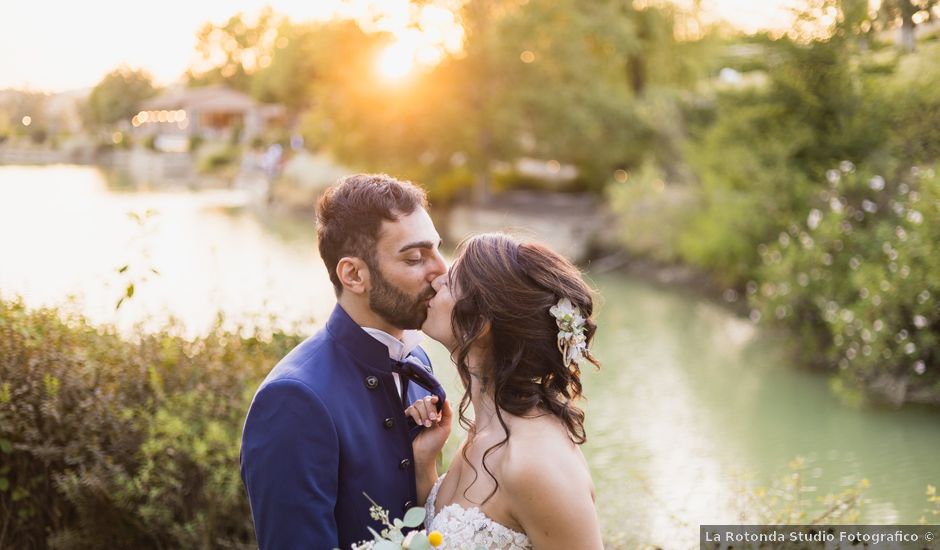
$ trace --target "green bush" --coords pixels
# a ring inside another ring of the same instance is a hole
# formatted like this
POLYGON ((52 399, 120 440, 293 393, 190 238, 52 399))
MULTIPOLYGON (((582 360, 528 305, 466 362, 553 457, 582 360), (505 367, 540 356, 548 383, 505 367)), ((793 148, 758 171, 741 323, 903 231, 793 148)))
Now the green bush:
POLYGON ((188 150, 193 153, 197 151, 202 146, 204 142, 204 138, 199 135, 192 135, 189 139, 188 150))
POLYGON ((221 169, 236 163, 240 157, 240 149, 236 146, 228 146, 218 147, 211 150, 207 151, 199 157, 198 164, 198 169, 200 173, 207 173, 221 169))
POLYGON ((724 284, 739 285, 754 276, 753 270, 759 263, 757 245, 771 239, 805 211, 827 169, 844 158, 867 159, 883 148, 883 136, 886 132, 885 117, 876 93, 880 80, 862 73, 845 42, 835 38, 802 45, 784 39, 766 46, 770 81, 766 88, 746 88, 718 93, 713 119, 694 129, 688 150, 689 164, 701 183, 703 209, 692 213, 687 232, 680 236, 679 248, 685 260, 709 270, 724 284))
POLYGON ((676 245, 686 228, 689 213, 699 208, 698 187, 689 185, 666 183, 666 175, 649 160, 630 175, 623 171, 622 181, 614 181, 608 185, 606 193, 609 207, 618 214, 618 228, 619 240, 631 253, 645 256, 660 262, 676 262, 681 259, 676 245))
POLYGON ((30 311, 19 301, 0 301, 0 524, 8 526, 0 537, 0 548, 78 548, 101 547, 140 548, 250 548, 254 542, 249 510, 239 479, 238 452, 242 423, 254 389, 273 364, 298 342, 300 338, 277 331, 263 338, 260 331, 244 336, 217 328, 204 338, 186 339, 175 326, 129 341, 108 330, 91 327, 82 317, 61 318, 59 311, 48 309, 30 311))
POLYGON ((935 61, 940 54, 940 44, 924 44, 917 56, 904 57, 898 68, 897 75, 888 81, 881 95, 883 99, 880 103, 885 107, 892 131, 888 135, 891 151, 896 158, 905 165, 909 165, 933 162, 940 158, 940 125, 936 124, 940 117, 940 94, 937 87, 940 82, 940 67, 935 61))
POLYGON ((689 159, 700 181, 700 209, 688 212, 686 230, 678 234, 677 248, 684 260, 710 271, 722 284, 735 285, 753 276, 752 269, 758 264, 757 245, 770 238, 797 213, 804 209, 807 195, 813 191, 806 169, 796 160, 802 151, 812 146, 813 138, 809 129, 787 115, 786 108, 771 103, 759 93, 735 93, 721 99, 718 109, 719 117, 690 151, 689 159))
POLYGON ((827 174, 829 183, 800 222, 791 223, 772 244, 759 246, 763 264, 759 271, 759 279, 748 286, 753 302, 763 317, 784 323, 800 336, 801 349, 838 371, 835 383, 843 395, 856 399, 886 401, 895 404, 911 401, 940 403, 940 311, 935 298, 940 295, 940 256, 935 251, 940 238, 940 180, 934 168, 916 168, 893 182, 844 162, 827 174))
POLYGON ((788 462, 786 472, 774 478, 768 487, 747 488, 739 493, 740 498, 740 523, 771 525, 810 525, 857 524, 866 504, 865 493, 870 486, 869 479, 852 480, 846 477, 839 493, 819 494, 816 486, 809 481, 813 478, 811 469, 820 470, 813 460, 799 455, 788 462))

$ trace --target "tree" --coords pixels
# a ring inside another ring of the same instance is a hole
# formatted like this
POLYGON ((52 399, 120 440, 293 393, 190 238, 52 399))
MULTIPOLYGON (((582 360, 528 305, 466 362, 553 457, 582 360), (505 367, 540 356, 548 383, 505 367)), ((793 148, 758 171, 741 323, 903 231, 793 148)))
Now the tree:
POLYGON ((804 44, 785 39, 774 42, 766 57, 771 60, 767 88, 731 90, 718 95, 714 121, 690 141, 692 168, 701 181, 702 208, 694 214, 680 245, 685 260, 710 270, 723 284, 740 285, 754 274, 759 263, 758 244, 772 241, 794 221, 805 217, 808 207, 831 169, 846 159, 871 165, 883 156, 887 132, 886 119, 888 108, 879 99, 880 80, 866 78, 842 35, 804 44))
POLYGON ((150 75, 142 70, 135 70, 128 67, 122 66, 108 74, 93 89, 88 100, 88 115, 93 123, 101 125, 110 125, 122 120, 130 119, 138 110, 140 104, 143 100, 153 96, 156 91, 150 75))
POLYGON ((531 3, 504 18, 495 26, 485 25, 482 30, 491 34, 492 48, 488 58, 483 59, 489 72, 477 76, 470 71, 470 79, 487 82, 499 92, 482 94, 482 101, 492 100, 491 132, 503 138, 501 146, 485 156, 492 160, 512 160, 521 155, 573 164, 588 187, 598 189, 619 166, 639 164, 644 150, 636 146, 649 135, 649 129, 639 115, 636 87, 625 69, 630 58, 644 55, 636 12, 630 3, 612 1, 589 3, 575 1, 543 2, 531 3))
POLYGON ((936 0, 882 0, 879 15, 883 27, 888 28, 895 26, 900 22, 901 32, 901 48, 907 52, 914 52, 916 45, 915 28, 920 23, 928 21, 936 16, 934 9, 940 2, 936 0))
POLYGON ((307 145, 324 148, 344 164, 362 169, 388 171, 426 183, 438 199, 468 188, 478 202, 486 202, 496 183, 514 185, 520 176, 512 171, 518 158, 527 157, 574 166, 579 176, 568 187, 600 191, 612 178, 616 170, 638 168, 649 156, 664 164, 676 161, 679 150, 674 141, 684 136, 677 90, 690 90, 709 69, 702 40, 677 40, 677 10, 666 7, 635 8, 632 1, 618 0, 582 2, 575 0, 472 0, 462 4, 458 18, 465 34, 462 51, 446 56, 440 64, 405 81, 389 82, 376 75, 376 58, 395 37, 365 32, 353 22, 336 21, 295 30, 288 47, 276 51, 271 66, 257 74, 255 93, 262 97, 306 97, 302 90, 310 90, 302 126, 307 145), (641 66, 641 78, 632 68, 641 66))
POLYGON ((311 87, 316 77, 318 49, 321 45, 318 40, 318 25, 297 25, 285 20, 278 26, 270 63, 258 71, 251 79, 250 91, 255 98, 263 102, 278 103, 285 106, 293 116, 309 104, 312 92, 311 87))
POLYGON ((231 17, 223 25, 205 24, 197 34, 197 43, 196 50, 200 57, 199 63, 187 69, 187 78, 191 86, 199 86, 211 84, 222 84, 247 93, 251 86, 251 75, 263 68, 269 66, 278 36, 277 27, 280 22, 270 7, 266 7, 259 14, 253 25, 246 21, 244 14, 239 13, 231 17))
POLYGON ((386 37, 335 24, 318 32, 329 55, 316 56, 317 80, 304 126, 309 143, 320 143, 347 165, 394 171, 432 185, 457 182, 474 189, 476 199, 485 202, 500 166, 510 165, 523 156, 571 164, 578 168, 580 187, 599 189, 618 168, 638 166, 650 150, 651 121, 641 115, 640 103, 645 92, 663 86, 690 85, 699 73, 673 35, 673 20, 665 11, 656 16, 625 1, 472 0, 461 7, 460 18, 466 36, 463 51, 448 57, 433 69, 405 83, 390 84, 372 76, 375 56, 386 43, 386 37), (630 58, 644 61, 643 85, 638 87, 629 70, 630 58), (646 41, 640 38, 638 30, 649 18, 659 22, 646 41))
POLYGON ((44 141, 48 134, 48 122, 46 114, 47 95, 41 92, 25 91, 10 91, 0 99, 0 139, 13 135, 26 135, 31 137, 36 143, 44 141), (24 119, 29 121, 29 125, 24 124, 24 119))

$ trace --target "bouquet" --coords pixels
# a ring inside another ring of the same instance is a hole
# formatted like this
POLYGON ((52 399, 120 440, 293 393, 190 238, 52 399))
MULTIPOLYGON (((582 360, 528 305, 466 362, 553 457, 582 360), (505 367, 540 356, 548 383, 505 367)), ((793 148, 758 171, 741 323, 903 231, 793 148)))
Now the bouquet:
POLYGON ((414 507, 407 510, 403 518, 391 520, 388 512, 366 495, 372 504, 370 508, 370 515, 374 520, 382 522, 385 526, 380 533, 369 527, 368 529, 375 539, 351 545, 353 550, 430 550, 439 546, 443 543, 443 536, 439 531, 412 530, 406 535, 401 532, 405 528, 415 529, 424 522, 426 515, 425 509, 420 507, 414 507))

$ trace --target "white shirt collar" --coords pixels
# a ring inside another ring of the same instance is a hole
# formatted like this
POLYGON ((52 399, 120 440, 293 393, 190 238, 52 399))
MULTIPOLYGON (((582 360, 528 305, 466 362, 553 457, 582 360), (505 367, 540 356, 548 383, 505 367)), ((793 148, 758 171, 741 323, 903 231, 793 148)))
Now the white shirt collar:
POLYGON ((368 327, 361 327, 364 331, 387 347, 389 351, 389 358, 400 361, 404 361, 415 348, 423 341, 424 337, 420 331, 416 330, 404 330, 402 340, 399 340, 393 336, 381 330, 368 327))

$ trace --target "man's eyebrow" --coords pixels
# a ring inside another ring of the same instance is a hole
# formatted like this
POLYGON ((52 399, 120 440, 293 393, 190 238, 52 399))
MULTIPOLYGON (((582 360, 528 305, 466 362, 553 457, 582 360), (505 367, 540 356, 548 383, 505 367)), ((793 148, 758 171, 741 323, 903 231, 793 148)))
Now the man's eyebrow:
MULTIPOLYGON (((433 241, 424 240, 426 241, 420 241, 414 242, 407 244, 400 248, 398 252, 401 253, 412 249, 419 248, 431 249, 435 248, 433 241)), ((438 241, 438 247, 442 246, 443 240, 438 241)))

